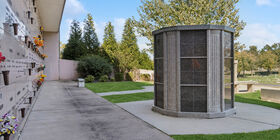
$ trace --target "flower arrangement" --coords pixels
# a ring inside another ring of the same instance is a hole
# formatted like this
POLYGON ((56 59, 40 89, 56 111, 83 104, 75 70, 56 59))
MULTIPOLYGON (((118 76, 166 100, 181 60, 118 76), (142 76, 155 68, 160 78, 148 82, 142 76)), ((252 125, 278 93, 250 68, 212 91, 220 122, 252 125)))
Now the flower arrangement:
POLYGON ((6 57, 5 59, 5 56, 2 56, 2 52, 0 52, 0 63, 5 61, 6 57))
POLYGON ((18 126, 17 122, 19 121, 16 119, 17 118, 13 116, 8 114, 5 114, 0 120, 0 136, 8 136, 15 133, 16 129, 18 126))
POLYGON ((42 33, 44 30, 44 29, 41 25, 40 30, 42 33))
POLYGON ((47 77, 47 76, 43 74, 42 73, 41 78, 43 78, 47 77))
POLYGON ((37 82, 37 89, 38 91, 44 81, 44 78, 47 77, 46 75, 42 74, 38 77, 40 77, 38 81, 37 82))
POLYGON ((44 58, 45 58, 49 57, 45 54, 42 54, 43 59, 44 58))
MULTIPOLYGON (((45 65, 43 64, 40 65, 40 66, 43 71, 45 69, 45 65)), ((44 75, 45 77, 47 76, 45 75, 44 75)), ((42 76, 42 75, 41 74, 41 76, 42 76)))
POLYGON ((37 37, 33 37, 35 45, 39 47, 45 46, 44 45, 44 41, 42 40, 40 35, 37 37))

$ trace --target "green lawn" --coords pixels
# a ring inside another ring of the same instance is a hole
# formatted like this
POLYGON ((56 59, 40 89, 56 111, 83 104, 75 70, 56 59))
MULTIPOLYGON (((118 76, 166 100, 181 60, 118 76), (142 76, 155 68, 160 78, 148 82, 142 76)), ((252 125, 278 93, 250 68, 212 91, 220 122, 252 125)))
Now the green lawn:
POLYGON ((137 93, 129 94, 115 95, 101 96, 104 98, 109 101, 113 103, 120 103, 125 102, 138 101, 147 100, 151 100, 155 97, 154 96, 153 92, 146 92, 142 93, 137 93))
POLYGON ((111 92, 115 91, 119 91, 136 90, 143 89, 143 86, 149 86, 154 85, 148 82, 134 82, 129 81, 125 82, 105 82, 91 83, 87 83, 85 87, 96 93, 111 92))
POLYGON ((278 109, 280 110, 280 104, 271 102, 263 101, 261 100, 260 91, 258 91, 256 92, 244 94, 236 94, 235 97, 235 101, 238 102, 253 104, 255 104, 269 107, 273 108, 278 109))
POLYGON ((238 76, 238 81, 251 81, 251 80, 261 84, 271 84, 280 85, 280 83, 278 83, 276 82, 280 82, 279 79, 280 79, 280 75, 276 74, 270 74, 272 75, 264 76, 257 75, 253 76, 239 77, 238 76))
POLYGON ((280 140, 280 129, 276 129, 278 130, 273 130, 257 132, 249 133, 242 133, 228 134, 210 135, 177 135, 171 136, 173 139, 178 140, 280 140))

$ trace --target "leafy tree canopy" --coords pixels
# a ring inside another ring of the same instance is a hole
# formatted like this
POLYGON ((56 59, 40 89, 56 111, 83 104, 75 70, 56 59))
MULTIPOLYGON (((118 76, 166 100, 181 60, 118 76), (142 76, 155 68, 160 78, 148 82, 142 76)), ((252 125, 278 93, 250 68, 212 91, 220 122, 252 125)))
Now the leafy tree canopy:
MULTIPOLYGON (((140 18, 139 20, 134 20, 137 30, 141 35, 145 37, 150 41, 149 45, 152 45, 153 39, 152 35, 152 31, 168 26, 181 25, 186 25, 209 24, 226 25, 231 27, 236 30, 235 37, 240 37, 240 31, 243 30, 245 26, 245 22, 239 19, 239 9, 235 7, 239 0, 170 0, 166 3, 161 0, 142 0, 142 5, 138 11, 140 18)), ((151 47, 151 52, 153 49, 151 47)))

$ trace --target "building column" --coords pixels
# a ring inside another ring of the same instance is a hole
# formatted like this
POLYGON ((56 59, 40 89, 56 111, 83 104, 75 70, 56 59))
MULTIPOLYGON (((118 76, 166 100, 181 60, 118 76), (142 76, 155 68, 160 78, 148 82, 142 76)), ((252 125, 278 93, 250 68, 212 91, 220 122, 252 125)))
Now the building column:
POLYGON ((47 76, 46 80, 59 80, 59 54, 60 40, 60 36, 59 32, 44 32, 44 36, 45 44, 44 53, 48 56, 44 61, 44 62, 46 66, 45 73, 47 76))

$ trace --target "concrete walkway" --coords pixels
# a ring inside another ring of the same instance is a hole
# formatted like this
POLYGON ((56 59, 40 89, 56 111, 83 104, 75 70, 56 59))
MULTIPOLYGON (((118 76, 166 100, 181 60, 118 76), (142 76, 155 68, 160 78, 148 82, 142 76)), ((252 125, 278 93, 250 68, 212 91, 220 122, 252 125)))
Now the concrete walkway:
POLYGON ((150 92, 154 92, 154 86, 143 86, 144 89, 140 90, 134 90, 124 91, 112 92, 98 93, 96 93, 100 96, 114 95, 125 94, 137 93, 150 92))
POLYGON ((171 138, 157 129, 148 124, 125 111, 119 107, 107 101, 88 90, 84 88, 77 88, 75 83, 72 82, 68 83, 57 82, 46 82, 31 113, 20 137, 21 140, 169 140, 171 138))
POLYGON ((226 118, 208 119, 181 118, 171 117, 162 115, 158 113, 152 111, 151 108, 153 104, 153 100, 149 100, 147 101, 143 101, 124 103, 117 104, 124 109, 131 113, 161 130, 166 133, 170 135, 193 134, 220 134, 227 133, 250 132, 261 131, 265 130, 276 129, 280 128, 280 110, 262 106, 249 104, 239 103, 235 103, 237 110, 237 114, 226 118))

